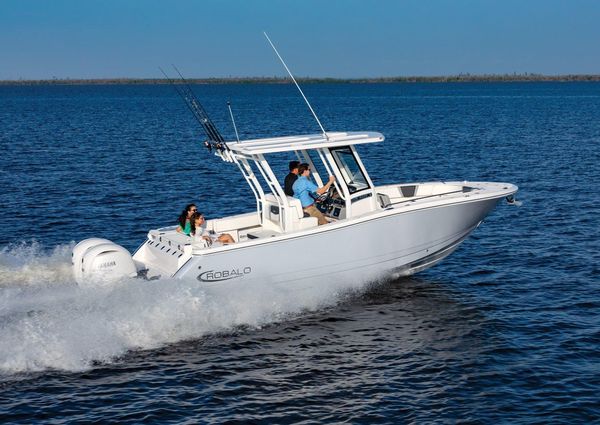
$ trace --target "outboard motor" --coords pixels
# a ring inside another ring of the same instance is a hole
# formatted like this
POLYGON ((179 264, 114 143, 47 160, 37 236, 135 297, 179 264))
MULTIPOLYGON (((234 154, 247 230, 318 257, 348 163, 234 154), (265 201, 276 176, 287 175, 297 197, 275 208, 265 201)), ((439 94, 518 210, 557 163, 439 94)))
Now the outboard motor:
POLYGON ((137 276, 137 268, 129 252, 125 248, 106 239, 96 238, 90 238, 80 242, 73 248, 72 257, 72 261, 75 280, 80 284, 95 280, 109 281, 116 280, 123 277, 133 277, 137 276))

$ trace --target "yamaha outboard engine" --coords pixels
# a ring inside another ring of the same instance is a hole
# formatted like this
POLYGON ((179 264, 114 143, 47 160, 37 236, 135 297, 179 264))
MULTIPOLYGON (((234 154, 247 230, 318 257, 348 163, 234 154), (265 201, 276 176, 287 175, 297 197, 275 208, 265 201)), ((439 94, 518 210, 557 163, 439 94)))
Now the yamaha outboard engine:
POLYGON ((75 280, 81 285, 90 281, 111 281, 126 277, 133 277, 137 276, 137 268, 129 252, 124 248, 106 239, 96 238, 91 238, 79 242, 74 248, 72 254, 72 261, 75 280))

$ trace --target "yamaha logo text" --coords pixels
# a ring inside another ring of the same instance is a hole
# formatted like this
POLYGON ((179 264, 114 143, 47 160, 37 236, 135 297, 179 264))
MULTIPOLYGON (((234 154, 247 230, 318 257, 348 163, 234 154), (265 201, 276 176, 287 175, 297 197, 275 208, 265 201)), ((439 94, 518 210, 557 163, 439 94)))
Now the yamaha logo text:
POLYGON ((110 262, 105 262, 100 264, 98 267, 99 268, 108 268, 116 266, 116 262, 114 261, 108 261, 110 262))

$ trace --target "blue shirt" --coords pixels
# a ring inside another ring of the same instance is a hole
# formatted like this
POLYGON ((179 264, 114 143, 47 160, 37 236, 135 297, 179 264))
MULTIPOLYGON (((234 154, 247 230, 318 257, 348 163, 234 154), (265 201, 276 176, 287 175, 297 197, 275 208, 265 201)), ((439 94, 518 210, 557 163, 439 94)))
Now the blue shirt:
POLYGON ((313 204, 315 200, 311 193, 317 195, 316 192, 318 186, 304 176, 299 176, 295 183, 293 184, 294 198, 299 199, 303 208, 307 207, 313 204))

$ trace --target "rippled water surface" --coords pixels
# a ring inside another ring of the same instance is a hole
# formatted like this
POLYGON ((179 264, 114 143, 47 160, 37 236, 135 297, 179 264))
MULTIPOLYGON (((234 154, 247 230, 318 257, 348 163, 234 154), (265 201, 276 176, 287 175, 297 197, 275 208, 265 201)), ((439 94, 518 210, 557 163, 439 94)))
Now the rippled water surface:
MULTIPOLYGON (((376 184, 437 180, 485 180, 517 183, 520 206, 500 205, 456 252, 438 265, 411 278, 360 285, 354 282, 332 288, 325 282, 300 295, 275 289, 269 282, 243 292, 208 294, 197 284, 164 279, 155 281, 124 280, 107 286, 77 286, 71 277, 70 251, 75 242, 91 236, 106 237, 134 251, 150 228, 172 224, 183 205, 194 201, 211 217, 253 210, 253 195, 233 167, 209 156, 201 145, 202 133, 174 91, 168 86, 80 86, 0 87, 0 418, 3 423, 114 421, 121 423, 290 423, 339 422, 362 423, 590 423, 600 421, 600 192, 600 84, 594 83, 309 85, 304 90, 329 130, 370 130, 383 132, 387 141, 358 148, 376 184)), ((227 138, 234 136, 224 102, 231 100, 241 138, 316 132, 318 128, 291 85, 204 85, 193 87, 227 138)), ((281 174, 289 158, 281 157, 281 174)))

